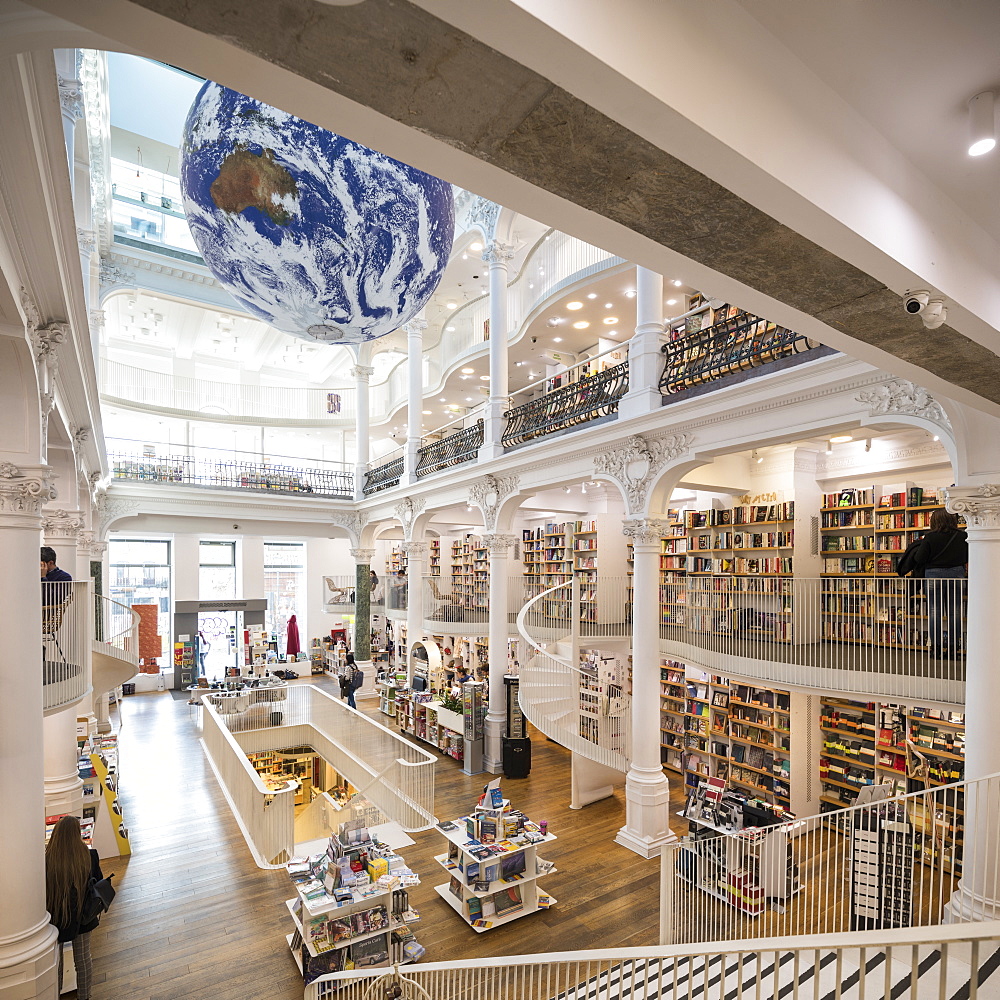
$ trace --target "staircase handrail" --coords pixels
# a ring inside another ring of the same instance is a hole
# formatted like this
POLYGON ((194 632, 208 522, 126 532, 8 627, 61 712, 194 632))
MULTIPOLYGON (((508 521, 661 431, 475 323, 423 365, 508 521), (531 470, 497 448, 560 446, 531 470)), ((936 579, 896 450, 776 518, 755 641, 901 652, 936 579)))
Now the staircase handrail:
MULTIPOLYGON (((96 611, 95 624, 98 633, 94 637, 95 642, 104 647, 109 646, 116 650, 121 658, 138 665, 138 627, 141 616, 131 608, 105 595, 95 594, 96 611), (127 615, 129 624, 111 635, 104 635, 104 623, 112 621, 111 614, 105 615, 105 611, 110 611, 113 607, 119 609, 127 615)), ((108 652, 103 647, 101 652, 108 652)))
MULTIPOLYGON (((582 673, 577 665, 570 660, 542 648, 528 632, 525 620, 530 608, 535 604, 556 591, 566 587, 572 588, 572 581, 567 581, 556 585, 540 593, 524 604, 518 613, 516 623, 518 631, 528 644, 535 649, 537 653, 547 656, 570 668, 575 669, 577 673, 582 673)), ((572 634, 568 631, 566 635, 554 642, 561 641, 572 634)))

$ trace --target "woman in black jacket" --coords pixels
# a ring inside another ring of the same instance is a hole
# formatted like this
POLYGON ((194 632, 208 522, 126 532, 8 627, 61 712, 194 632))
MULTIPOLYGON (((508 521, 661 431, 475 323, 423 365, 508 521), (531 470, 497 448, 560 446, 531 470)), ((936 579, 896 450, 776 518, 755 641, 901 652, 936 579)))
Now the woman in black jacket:
POLYGON ((98 926, 99 918, 95 918, 86 924, 81 924, 83 908, 88 895, 90 878, 103 879, 97 851, 88 848, 82 839, 79 819, 74 816, 63 816, 55 826, 45 851, 46 871, 46 905, 52 922, 59 932, 58 986, 61 994, 63 978, 63 942, 72 941, 77 980, 77 1000, 90 1000, 92 976, 90 945, 90 933, 98 926))
POLYGON ((949 581, 966 577, 968 558, 968 544, 966 532, 958 527, 958 516, 943 510, 935 510, 930 517, 930 530, 924 537, 915 555, 915 562, 927 580, 928 620, 933 655, 939 658, 953 657, 957 654, 962 628, 963 586, 949 581), (944 629, 943 618, 948 618, 947 634, 944 629))

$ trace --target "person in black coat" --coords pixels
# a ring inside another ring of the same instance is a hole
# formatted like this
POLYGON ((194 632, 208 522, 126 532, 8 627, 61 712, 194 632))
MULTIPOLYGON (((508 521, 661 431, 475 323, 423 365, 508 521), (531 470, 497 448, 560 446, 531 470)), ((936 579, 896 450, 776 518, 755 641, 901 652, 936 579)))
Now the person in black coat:
POLYGON ((930 529, 914 552, 913 558, 917 568, 927 580, 928 622, 933 655, 939 658, 954 657, 957 653, 962 633, 962 609, 963 585, 948 581, 966 578, 969 555, 967 533, 959 528, 957 516, 944 510, 934 510, 930 520, 930 529), (944 623, 947 619, 947 631, 944 623))
MULTIPOLYGON (((103 879, 97 850, 88 848, 82 839, 79 819, 74 816, 63 816, 56 823, 45 852, 46 872, 46 905, 52 922, 59 932, 58 940, 61 944, 72 940, 77 980, 77 1000, 91 1000, 92 966, 90 948, 90 933, 98 926, 99 917, 82 924, 83 908, 88 895, 90 878, 103 879)), ((58 966, 58 986, 61 994, 63 979, 63 950, 60 946, 58 966)))

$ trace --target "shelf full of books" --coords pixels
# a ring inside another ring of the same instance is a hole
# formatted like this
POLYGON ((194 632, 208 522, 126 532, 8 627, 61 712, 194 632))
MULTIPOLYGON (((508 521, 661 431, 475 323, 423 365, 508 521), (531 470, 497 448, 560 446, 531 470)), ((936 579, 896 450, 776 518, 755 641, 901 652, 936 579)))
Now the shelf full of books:
POLYGON ((470 534, 452 543, 451 596, 451 600, 454 605, 465 609, 478 611, 484 615, 488 614, 489 604, 489 556, 481 538, 470 534))
POLYGON ((537 878, 557 871, 553 863, 537 855, 538 846, 555 841, 557 837, 547 832, 546 823, 535 823, 511 806, 500 790, 500 778, 495 778, 487 785, 473 812, 456 820, 439 823, 437 828, 448 843, 447 852, 434 858, 449 875, 449 882, 435 886, 435 890, 478 934, 554 905, 557 900, 538 885, 537 878))

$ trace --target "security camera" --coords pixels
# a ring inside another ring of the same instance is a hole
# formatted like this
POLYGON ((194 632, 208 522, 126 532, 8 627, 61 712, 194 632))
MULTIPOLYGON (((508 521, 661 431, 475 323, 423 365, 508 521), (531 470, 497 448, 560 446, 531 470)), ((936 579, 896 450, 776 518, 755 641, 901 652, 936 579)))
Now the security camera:
POLYGON ((936 329, 943 325, 947 318, 947 309, 942 298, 931 298, 921 313, 921 318, 925 327, 929 329, 936 329))
POLYGON ((239 530, 239 524, 235 523, 232 526, 233 530, 239 530))
POLYGON ((930 299, 930 293, 925 290, 916 290, 912 291, 907 291, 904 295, 904 308, 907 313, 911 315, 916 315, 921 313, 926 307, 930 299))
POLYGON ((530 338, 530 342, 533 344, 537 343, 538 337, 534 336, 530 338))

